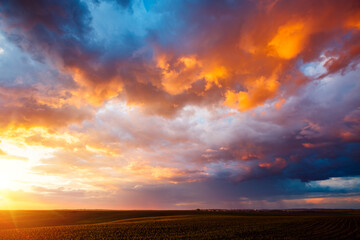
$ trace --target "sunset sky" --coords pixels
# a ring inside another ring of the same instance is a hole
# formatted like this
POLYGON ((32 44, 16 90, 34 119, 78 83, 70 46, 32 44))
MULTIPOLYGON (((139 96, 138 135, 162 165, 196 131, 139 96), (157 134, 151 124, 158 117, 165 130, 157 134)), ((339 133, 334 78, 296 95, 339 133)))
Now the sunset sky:
POLYGON ((360 1, 356 0, 257 0, 88 0, 0 0, 0 209, 91 209, 183 209, 206 208, 360 208, 360 1))

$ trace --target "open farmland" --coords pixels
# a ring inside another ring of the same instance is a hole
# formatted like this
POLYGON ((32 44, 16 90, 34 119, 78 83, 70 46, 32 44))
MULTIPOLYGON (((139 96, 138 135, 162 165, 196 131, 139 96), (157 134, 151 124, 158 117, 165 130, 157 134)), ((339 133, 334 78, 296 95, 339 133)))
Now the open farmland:
POLYGON ((15 211, 11 212, 1 211, 0 234, 0 239, 360 239, 360 211, 320 210, 322 211, 221 211, 217 212, 199 211, 15 211), (14 220, 13 224, 9 224, 11 216, 14 220))

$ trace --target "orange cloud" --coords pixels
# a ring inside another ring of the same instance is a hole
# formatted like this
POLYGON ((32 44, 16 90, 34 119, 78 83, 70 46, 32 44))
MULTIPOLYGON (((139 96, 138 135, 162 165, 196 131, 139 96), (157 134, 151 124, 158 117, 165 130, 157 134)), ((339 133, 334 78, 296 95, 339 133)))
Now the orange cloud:
POLYGON ((327 142, 323 142, 321 143, 303 143, 302 145, 306 148, 314 148, 327 147, 332 145, 332 144, 327 142))
POLYGON ((221 81, 228 78, 229 74, 226 68, 221 64, 206 60, 201 59, 195 56, 183 56, 176 58, 170 56, 165 53, 161 53, 156 58, 157 66, 161 69, 162 73, 162 77, 161 82, 163 87, 165 91, 172 95, 180 94, 192 88, 192 84, 198 81, 203 79, 206 81, 206 85, 204 91, 208 90, 214 85, 221 88, 222 86, 221 81))
POLYGON ((263 168, 267 168, 272 170, 273 171, 279 171, 283 169, 287 166, 287 163, 285 159, 281 158, 276 158, 275 161, 271 162, 260 163, 257 165, 263 168))
POLYGON ((195 182, 201 180, 205 173, 196 170, 196 171, 180 169, 169 167, 158 166, 154 166, 144 163, 140 161, 132 161, 127 167, 122 170, 130 172, 134 177, 138 176, 140 178, 144 180, 145 179, 153 181, 162 181, 177 184, 181 182, 195 182))
POLYGON ((277 56, 281 58, 288 59, 294 58, 301 52, 304 47, 307 36, 309 30, 309 26, 303 22, 300 21, 296 22, 289 22, 284 25, 280 26, 276 34, 273 38, 268 44, 270 49, 269 56, 277 56))
POLYGON ((79 68, 73 67, 68 70, 72 75, 74 80, 80 85, 80 89, 75 89, 71 92, 72 96, 70 100, 72 104, 79 106, 86 104, 90 104, 94 106, 100 106, 106 100, 112 99, 117 96, 121 93, 123 89, 123 85, 121 81, 118 77, 113 77, 107 80, 107 82, 102 84, 100 83, 94 84, 89 80, 86 72, 79 68))
POLYGON ((207 90, 214 84, 219 87, 222 87, 221 82, 222 79, 225 79, 229 77, 229 74, 227 70, 224 66, 220 66, 214 66, 213 68, 203 72, 202 75, 205 79, 207 81, 206 90, 207 90))
POLYGON ((283 104, 286 102, 285 99, 281 99, 275 103, 275 108, 278 110, 280 110, 283 104))
POLYGON ((237 93, 230 90, 226 91, 225 100, 224 104, 229 107, 238 109, 240 111, 245 111, 253 108, 260 105, 264 105, 265 101, 276 96, 277 91, 280 85, 274 74, 273 76, 267 79, 265 77, 261 77, 253 81, 248 81, 247 86, 248 84, 248 91, 241 91, 237 93))
POLYGON ((165 90, 166 91, 171 94, 174 95, 180 94, 190 88, 191 88, 191 84, 200 79, 199 72, 199 68, 201 65, 194 56, 181 57, 176 60, 174 64, 170 64, 165 55, 160 55, 157 60, 157 65, 162 71, 163 76, 162 80, 162 84, 165 90))
POLYGON ((352 28, 354 27, 360 29, 360 12, 357 13, 353 15, 350 15, 347 19, 345 23, 345 26, 348 27, 352 28))

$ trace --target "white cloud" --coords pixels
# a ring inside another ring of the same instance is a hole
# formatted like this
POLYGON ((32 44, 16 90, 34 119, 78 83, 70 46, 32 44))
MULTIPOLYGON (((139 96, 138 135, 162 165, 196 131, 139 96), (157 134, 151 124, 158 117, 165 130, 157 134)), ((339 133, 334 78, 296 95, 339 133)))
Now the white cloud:
POLYGON ((316 181, 309 183, 310 187, 318 187, 316 186, 324 187, 328 187, 332 189, 345 189, 349 190, 354 189, 359 189, 360 183, 360 178, 358 177, 335 177, 325 180, 316 181))

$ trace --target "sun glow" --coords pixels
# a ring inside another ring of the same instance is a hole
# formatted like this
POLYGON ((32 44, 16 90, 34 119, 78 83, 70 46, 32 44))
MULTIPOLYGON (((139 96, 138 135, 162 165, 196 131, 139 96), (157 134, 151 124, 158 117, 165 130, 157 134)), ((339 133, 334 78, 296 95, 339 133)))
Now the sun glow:
POLYGON ((4 156, 1 156, 1 158, 9 158, 22 160, 26 161, 28 160, 32 162, 38 161, 40 159, 48 156, 54 151, 53 149, 41 146, 30 146, 24 142, 11 140, 5 139, 7 140, 1 139, 0 140, 1 142, 0 147, 5 154, 4 156))
POLYGON ((10 189, 11 190, 15 190, 22 189, 26 188, 28 182, 30 185, 36 177, 31 173, 31 167, 37 164, 41 158, 47 157, 51 155, 52 150, 48 148, 30 146, 22 142, 15 141, 10 139, 1 139, 0 145, 1 149, 0 158, 0 190, 10 189))
POLYGON ((19 186, 19 182, 22 182, 22 180, 26 180, 24 178, 26 174, 27 170, 27 162, 22 161, 24 160, 20 160, 8 159, 0 158, 0 190, 9 189, 17 189, 19 186))

